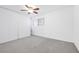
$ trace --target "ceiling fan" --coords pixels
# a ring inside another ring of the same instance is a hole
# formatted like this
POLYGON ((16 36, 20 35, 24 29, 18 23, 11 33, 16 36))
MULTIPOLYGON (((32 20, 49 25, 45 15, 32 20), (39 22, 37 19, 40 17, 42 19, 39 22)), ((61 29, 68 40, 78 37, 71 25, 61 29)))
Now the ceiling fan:
POLYGON ((29 15, 30 14, 33 13, 38 14, 38 12, 39 8, 33 5, 25 5, 25 8, 27 9, 23 9, 20 11, 27 11, 29 15))

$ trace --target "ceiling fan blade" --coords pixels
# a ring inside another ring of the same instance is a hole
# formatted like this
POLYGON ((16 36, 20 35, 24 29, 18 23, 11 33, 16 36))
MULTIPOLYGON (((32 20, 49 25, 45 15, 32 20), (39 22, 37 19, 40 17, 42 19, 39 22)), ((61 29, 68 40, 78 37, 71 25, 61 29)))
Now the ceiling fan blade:
POLYGON ((34 8, 36 9, 32 9, 35 10, 39 10, 39 8, 34 8))
POLYGON ((33 12, 33 13, 38 14, 38 12, 34 11, 33 12))
POLYGON ((28 5, 24 5, 28 8, 30 7, 28 5))
POLYGON ((26 10, 20 10, 23 11, 28 11, 26 10))

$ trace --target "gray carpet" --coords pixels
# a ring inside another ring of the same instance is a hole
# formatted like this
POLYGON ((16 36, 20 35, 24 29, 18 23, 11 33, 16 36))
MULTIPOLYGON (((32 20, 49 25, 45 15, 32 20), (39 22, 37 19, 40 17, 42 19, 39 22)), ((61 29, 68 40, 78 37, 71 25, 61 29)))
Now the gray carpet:
POLYGON ((61 41, 58 40, 45 38, 37 36, 32 36, 24 38, 23 38, 16 40, 1 44, 0 45, 0 53, 77 53, 78 52, 77 49, 73 43, 61 41))

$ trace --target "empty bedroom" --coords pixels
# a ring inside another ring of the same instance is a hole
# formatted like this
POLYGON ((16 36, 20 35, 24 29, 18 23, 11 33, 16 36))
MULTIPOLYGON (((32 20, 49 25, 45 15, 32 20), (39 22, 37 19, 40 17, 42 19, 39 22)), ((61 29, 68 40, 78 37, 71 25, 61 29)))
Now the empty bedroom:
POLYGON ((0 53, 78 53, 79 51, 79 5, 0 5, 0 53))

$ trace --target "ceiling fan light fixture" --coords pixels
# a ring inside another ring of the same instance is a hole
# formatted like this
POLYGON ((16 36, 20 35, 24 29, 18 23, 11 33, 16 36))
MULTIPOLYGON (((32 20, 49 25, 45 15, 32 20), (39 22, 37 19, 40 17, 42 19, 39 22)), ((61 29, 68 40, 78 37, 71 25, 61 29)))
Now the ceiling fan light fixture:
POLYGON ((30 14, 33 13, 38 14, 38 12, 39 8, 34 5, 25 5, 24 7, 27 9, 23 9, 20 11, 27 11, 29 15, 30 14))
POLYGON ((30 13, 33 13, 33 10, 32 9, 28 9, 29 14, 30 13))

